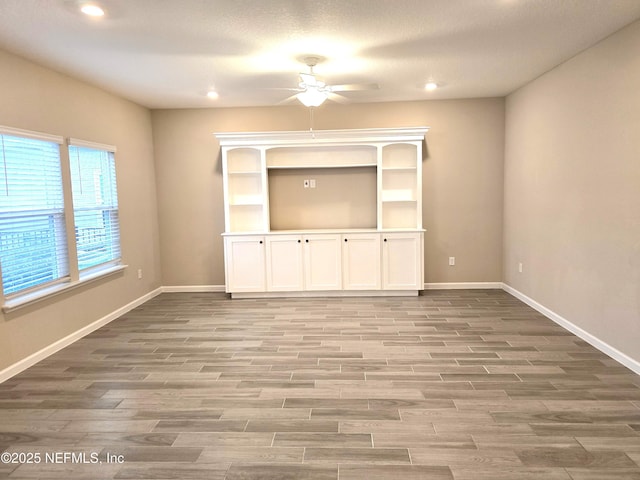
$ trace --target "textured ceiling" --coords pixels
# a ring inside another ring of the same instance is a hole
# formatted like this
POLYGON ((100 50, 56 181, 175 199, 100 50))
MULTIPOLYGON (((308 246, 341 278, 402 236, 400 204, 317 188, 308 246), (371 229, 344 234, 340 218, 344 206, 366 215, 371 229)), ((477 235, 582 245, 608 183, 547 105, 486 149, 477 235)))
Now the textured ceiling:
POLYGON ((275 105, 293 93, 279 88, 296 88, 300 71, 306 71, 301 59, 311 53, 326 58, 315 69, 328 84, 376 82, 380 89, 345 93, 351 102, 362 102, 504 96, 640 17, 640 0, 201 0, 100 0, 108 15, 96 20, 79 13, 76 0, 0 0, 0 47, 57 70, 72 75, 151 108, 218 107, 275 105), (436 91, 428 92, 422 87, 429 79, 441 84, 436 91), (205 93, 212 87, 220 93, 217 100, 208 99, 205 93))

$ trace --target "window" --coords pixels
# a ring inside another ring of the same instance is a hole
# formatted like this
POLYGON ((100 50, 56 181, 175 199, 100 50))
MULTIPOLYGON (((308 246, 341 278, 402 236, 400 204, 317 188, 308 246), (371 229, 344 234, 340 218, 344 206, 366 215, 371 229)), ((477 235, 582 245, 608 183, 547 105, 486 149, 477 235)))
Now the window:
POLYGON ((61 150, 62 137, 4 127, 0 127, 0 271, 2 278, 2 290, 0 294, 5 311, 116 271, 125 268, 121 263, 119 224, 114 152, 115 147, 70 139, 68 153, 68 169, 66 151, 61 150))
POLYGON ((87 143, 71 139, 69 149, 70 173, 71 177, 78 267, 80 273, 88 269, 120 260, 120 250, 117 193, 114 154, 115 148, 104 146, 82 146, 87 143))
POLYGON ((48 285, 68 278, 69 273, 68 266, 64 205, 60 159, 61 138, 35 135, 3 128, 0 132, 0 152, 2 164, 0 174, 0 257, 3 291, 5 296, 32 289, 37 286, 48 285), (25 135, 21 136, 4 133, 9 131, 25 135))

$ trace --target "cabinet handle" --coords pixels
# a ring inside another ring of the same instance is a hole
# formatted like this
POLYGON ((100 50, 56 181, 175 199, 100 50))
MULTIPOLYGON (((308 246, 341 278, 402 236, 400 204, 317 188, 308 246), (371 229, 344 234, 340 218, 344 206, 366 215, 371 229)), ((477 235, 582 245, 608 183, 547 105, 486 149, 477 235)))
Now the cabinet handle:
POLYGON ((344 241, 347 242, 349 240, 345 238, 344 241))
POLYGON ((307 239, 304 241, 307 243, 309 243, 309 240, 307 239))
POLYGON ((301 240, 299 239, 298 238, 297 243, 301 243, 301 240))
POLYGON ((385 237, 383 241, 386 242, 387 242, 387 240, 385 237))
POLYGON ((259 244, 263 244, 263 241, 261 240, 260 239, 259 244))

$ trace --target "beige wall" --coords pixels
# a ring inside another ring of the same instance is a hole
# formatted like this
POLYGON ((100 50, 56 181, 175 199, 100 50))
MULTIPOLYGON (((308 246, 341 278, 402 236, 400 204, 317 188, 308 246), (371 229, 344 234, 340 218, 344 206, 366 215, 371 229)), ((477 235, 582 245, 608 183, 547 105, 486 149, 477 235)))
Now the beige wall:
MULTIPOLYGON (((504 132, 504 99, 475 99, 469 100, 407 102, 371 104, 325 105, 315 111, 314 129, 405 127, 426 125, 432 127, 427 136, 427 157, 423 165, 423 223, 427 231, 425 238, 425 282, 500 282, 502 273, 502 219, 504 132), (456 267, 448 267, 448 256, 456 256, 456 267)), ((152 112, 162 250, 163 286, 224 285, 223 251, 220 234, 224 231, 222 180, 218 145, 213 132, 289 130, 305 130, 309 128, 309 110, 296 105, 279 107, 212 109, 158 110, 152 112)))
POLYGON ((0 125, 49 133, 117 146, 116 161, 123 257, 129 268, 122 274, 90 284, 0 317, 0 371, 51 344, 150 292, 160 286, 159 242, 151 125, 150 114, 148 110, 81 82, 36 65, 0 50, 0 125), (138 280, 136 271, 143 268, 143 280, 138 280))
POLYGON ((349 229, 356 228, 375 229, 377 225, 377 167, 358 167, 333 169, 322 168, 286 169, 272 169, 268 171, 270 230, 301 230, 321 228, 349 229), (303 188, 304 179, 315 180, 316 188, 303 188))
POLYGON ((634 359, 640 361, 640 58, 640 22, 636 22, 507 97, 506 110, 504 268, 505 282, 576 325, 634 359), (517 262, 523 262, 523 273, 517 273, 517 262))

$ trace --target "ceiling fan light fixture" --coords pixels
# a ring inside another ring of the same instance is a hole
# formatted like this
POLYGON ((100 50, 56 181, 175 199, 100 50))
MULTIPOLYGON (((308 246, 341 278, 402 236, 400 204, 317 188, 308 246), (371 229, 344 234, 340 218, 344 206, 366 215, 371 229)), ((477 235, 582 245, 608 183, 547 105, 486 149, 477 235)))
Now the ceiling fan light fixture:
POLYGON ((92 17, 101 17, 105 15, 105 11, 98 4, 92 3, 85 3, 80 6, 80 11, 85 14, 92 17))
POLYGON ((319 106, 326 100, 328 96, 327 92, 320 90, 316 88, 308 87, 305 91, 301 92, 296 95, 297 99, 304 105, 308 107, 315 107, 319 106))

